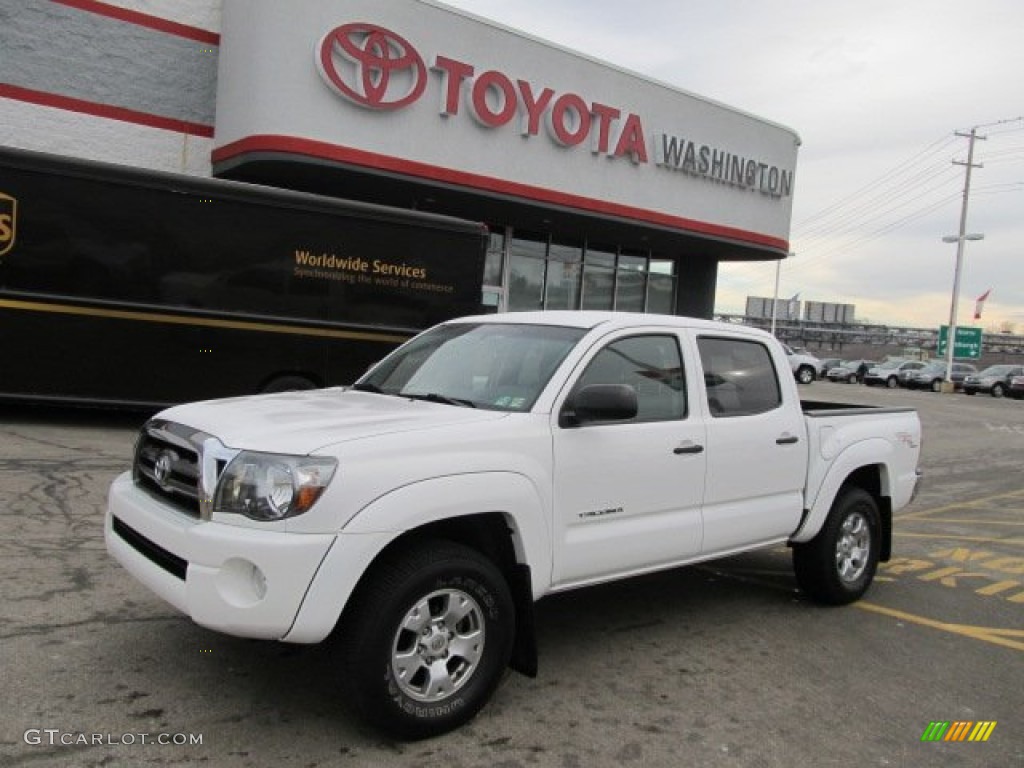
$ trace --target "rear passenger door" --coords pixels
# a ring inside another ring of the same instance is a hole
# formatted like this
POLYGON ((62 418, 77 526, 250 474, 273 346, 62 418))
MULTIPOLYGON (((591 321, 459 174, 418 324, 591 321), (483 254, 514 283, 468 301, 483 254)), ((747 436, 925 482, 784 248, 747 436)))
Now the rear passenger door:
POLYGON ((797 527, 802 515, 807 449, 802 410, 784 403, 780 377, 790 372, 777 370, 767 341, 755 338, 693 334, 703 375, 704 405, 707 410, 707 476, 703 512, 703 554, 714 554, 786 539, 797 527))
POLYGON ((608 337, 590 351, 552 414, 554 465, 555 554, 554 581, 558 588, 683 561, 699 554, 701 547, 701 512, 706 459, 704 425, 698 410, 691 408, 689 393, 696 379, 684 369, 677 333, 632 331, 608 337), (637 391, 637 417, 630 420, 572 426, 564 418, 572 409, 575 392, 590 384, 626 385, 637 391))

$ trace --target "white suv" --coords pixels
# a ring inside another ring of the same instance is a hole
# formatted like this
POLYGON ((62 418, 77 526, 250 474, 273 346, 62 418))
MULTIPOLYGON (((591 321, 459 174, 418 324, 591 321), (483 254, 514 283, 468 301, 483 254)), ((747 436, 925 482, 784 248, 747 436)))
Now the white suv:
POLYGON ((798 352, 786 344, 782 344, 794 375, 800 384, 810 384, 822 375, 822 363, 819 359, 803 350, 798 352))

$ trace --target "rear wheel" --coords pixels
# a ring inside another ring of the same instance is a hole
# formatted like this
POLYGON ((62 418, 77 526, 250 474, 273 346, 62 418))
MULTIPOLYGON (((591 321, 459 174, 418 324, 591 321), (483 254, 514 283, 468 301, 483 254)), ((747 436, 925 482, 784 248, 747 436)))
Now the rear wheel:
POLYGON ((810 542, 794 545, 793 560, 797 581, 801 589, 817 602, 834 605, 847 604, 860 598, 869 588, 877 569, 880 537, 879 514, 876 500, 862 488, 843 489, 837 497, 821 531, 810 542))
POLYGON ((493 563, 473 549, 447 541, 426 541, 387 558, 374 569, 356 597, 341 626, 342 669, 348 694, 357 711, 375 727, 400 739, 417 739, 440 735, 467 722, 484 706, 496 687, 510 659, 515 623, 513 602, 506 581, 493 563))

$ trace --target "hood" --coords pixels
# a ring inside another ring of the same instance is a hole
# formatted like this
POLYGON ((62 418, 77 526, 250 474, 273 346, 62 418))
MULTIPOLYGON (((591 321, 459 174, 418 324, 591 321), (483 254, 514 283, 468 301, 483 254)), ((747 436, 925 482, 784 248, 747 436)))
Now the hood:
POLYGON ((251 396, 184 404, 161 412, 157 418, 179 423, 214 436, 229 448, 299 455, 311 453, 330 445, 368 437, 457 425, 490 422, 505 418, 505 412, 469 408, 336 388, 320 390, 251 396))

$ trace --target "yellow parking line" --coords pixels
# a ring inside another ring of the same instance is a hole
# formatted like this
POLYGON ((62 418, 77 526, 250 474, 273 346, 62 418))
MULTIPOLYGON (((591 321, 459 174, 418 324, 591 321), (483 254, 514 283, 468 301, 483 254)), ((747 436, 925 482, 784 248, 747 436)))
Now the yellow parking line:
POLYGON ((928 518, 926 519, 916 519, 912 522, 923 522, 939 524, 945 523, 956 524, 987 525, 1018 526, 1024 526, 1024 521, 1005 521, 978 519, 956 519, 934 518, 928 518))
POLYGON ((867 602, 862 600, 852 604, 862 609, 904 621, 963 636, 1020 651, 1024 651, 1024 642, 1010 639, 1012 637, 1024 637, 1024 631, 983 627, 946 623, 867 602))
POLYGON ((1024 539, 1017 539, 1013 538, 1007 539, 983 537, 966 536, 951 534, 934 534, 912 533, 894 531, 892 535, 895 537, 908 538, 949 540, 1010 545, 1024 545, 1024 539))
POLYGON ((912 519, 919 519, 934 514, 945 511, 962 509, 964 507, 971 507, 987 503, 992 501, 1003 500, 1009 498, 1020 498, 1024 499, 1024 490, 1019 490, 1010 492, 957 503, 897 516, 894 520, 898 521, 912 519))

